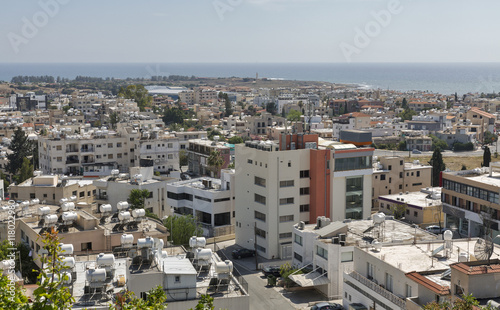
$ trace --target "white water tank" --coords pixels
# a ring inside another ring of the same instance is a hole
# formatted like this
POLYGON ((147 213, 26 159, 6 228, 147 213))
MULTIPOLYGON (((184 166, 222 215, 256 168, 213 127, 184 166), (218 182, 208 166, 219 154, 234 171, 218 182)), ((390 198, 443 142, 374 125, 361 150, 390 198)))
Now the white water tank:
POLYGON ((161 258, 167 258, 168 256, 167 250, 166 252, 165 250, 161 252, 161 258))
POLYGON ((33 199, 32 199, 30 203, 31 205, 35 205, 40 203, 40 200, 37 198, 33 199))
POLYGON ((71 221, 75 221, 79 218, 78 217, 77 213, 73 211, 68 211, 70 212, 63 212, 62 216, 62 220, 65 222, 71 221))
POLYGON ((65 212, 66 211, 70 211, 75 209, 75 205, 74 202, 64 202, 61 206, 61 211, 65 212))
POLYGON ((90 269, 86 271, 86 277, 87 281, 92 283, 99 282, 104 282, 106 279, 106 270, 102 268, 98 268, 96 269, 90 269))
POLYGON ((381 243, 377 241, 373 241, 372 244, 375 250, 379 252, 381 251, 382 245, 381 243))
POLYGON ((385 214, 383 213, 377 213, 372 216, 373 222, 379 224, 385 221, 385 214))
POLYGON ((119 170, 118 169, 114 169, 112 170, 111 171, 111 175, 115 176, 119 175, 119 170))
POLYGON ((467 253, 461 252, 463 253, 459 253, 458 260, 458 262, 467 262, 469 259, 469 255, 467 253))
POLYGON ((443 239, 447 241, 452 240, 453 234, 451 230, 446 230, 443 235, 443 239))
POLYGON ((229 273, 233 272, 233 264, 230 260, 226 260, 223 262, 217 262, 215 266, 215 269, 218 274, 225 273, 229 273))
POLYGON ((147 214, 146 213, 144 209, 134 209, 132 212, 132 216, 135 218, 143 217, 147 214))
POLYGON ((61 249, 60 254, 65 255, 73 255, 74 249, 73 244, 65 244, 61 243, 60 245, 61 249))
POLYGON ((20 206, 23 208, 29 207, 30 203, 29 201, 24 201, 20 203, 20 206))
POLYGON ((69 201, 76 201, 77 200, 77 196, 71 196, 69 199, 69 201))
POLYGON ((133 245, 134 237, 132 234, 123 234, 121 237, 121 245, 124 247, 131 247, 133 245))
POLYGON ((59 202, 61 205, 69 201, 69 199, 67 198, 61 198, 59 201, 59 202))
POLYGON ((51 210, 50 207, 44 206, 46 207, 39 207, 38 210, 38 215, 43 216, 49 214, 51 210))
POLYGON ((100 208, 100 212, 103 213, 111 212, 112 210, 112 206, 109 204, 104 204, 99 207, 100 208))
POLYGON ((129 205, 127 201, 122 201, 117 203, 117 209, 120 210, 125 210, 129 208, 129 205))
POLYGON ((212 254, 212 250, 210 249, 196 249, 194 253, 194 258, 198 260, 210 261, 212 254))
POLYGON ((125 221, 130 220, 131 216, 130 212, 126 211, 120 211, 118 215, 118 219, 121 221, 125 221))
POLYGON ((192 248, 204 248, 206 245, 206 241, 205 237, 200 237, 192 236, 189 240, 189 246, 192 248))
POLYGON ((156 249, 160 250, 163 249, 164 245, 164 241, 161 239, 157 239, 156 248, 156 249))
POLYGON ((112 254, 108 254, 100 253, 97 258, 96 261, 97 266, 100 267, 110 267, 114 265, 115 259, 114 255, 112 254))
POLYGON ((154 244, 154 239, 150 237, 145 237, 147 238, 139 238, 137 242, 137 245, 138 249, 145 248, 153 248, 154 244))
POLYGON ((46 224, 53 224, 57 223, 58 218, 57 215, 49 214, 44 216, 44 220, 46 224))
POLYGON ((134 180, 139 183, 143 182, 142 181, 142 177, 143 178, 142 174, 137 174, 135 175, 134 176, 134 180))
POLYGON ((75 264, 75 258, 73 257, 64 257, 61 259, 61 263, 64 268, 70 269, 74 268, 75 264))

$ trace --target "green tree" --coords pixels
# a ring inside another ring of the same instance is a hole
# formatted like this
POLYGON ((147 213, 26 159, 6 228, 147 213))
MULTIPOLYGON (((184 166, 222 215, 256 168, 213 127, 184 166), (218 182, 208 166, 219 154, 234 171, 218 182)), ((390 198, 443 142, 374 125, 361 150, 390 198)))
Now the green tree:
POLYGON ((397 146, 397 149, 400 151, 405 151, 407 147, 407 145, 406 140, 402 140, 404 141, 400 141, 397 146))
POLYGON ((25 158, 33 155, 34 145, 32 141, 28 140, 27 136, 20 126, 15 131, 9 149, 13 152, 7 155, 8 163, 6 169, 11 174, 15 175, 22 166, 25 158))
POLYGON ((28 158, 24 157, 26 158, 23 158, 23 162, 18 174, 13 177, 14 180, 19 184, 32 177, 33 175, 33 166, 28 158))
POLYGON ((225 107, 225 116, 227 117, 233 114, 233 111, 232 104, 227 93, 224 93, 225 107))
POLYGON ((465 310, 482 309, 487 310, 494 309, 490 306, 482 307, 479 306, 479 302, 470 294, 468 295, 461 295, 461 299, 457 299, 452 303, 447 301, 443 302, 433 302, 428 304, 423 307, 424 310, 465 310))
POLYGON ((58 309, 63 310, 71 308, 74 301, 72 294, 68 287, 63 286, 63 282, 68 280, 68 276, 61 271, 64 267, 61 256, 59 255, 61 251, 60 239, 57 232, 53 228, 51 231, 43 234, 44 249, 47 250, 47 255, 44 255, 41 259, 43 267, 40 271, 38 278, 39 280, 39 287, 34 292, 34 300, 31 309, 58 309))
POLYGON ((132 209, 144 208, 145 204, 145 200, 149 197, 150 193, 148 190, 144 189, 143 190, 137 189, 132 189, 129 194, 128 201, 132 209))
POLYGON ((266 111, 272 114, 273 115, 275 115, 277 112, 277 106, 275 102, 271 101, 269 102, 267 102, 265 107, 266 111))
MULTIPOLYGON (((214 298, 207 294, 205 294, 201 296, 199 301, 197 305, 194 309, 195 310, 213 310, 214 308, 214 298)), ((193 310, 193 308, 189 309, 192 310, 193 310)))
POLYGON ((161 285, 148 291, 146 299, 137 298, 133 292, 129 291, 125 291, 118 294, 114 304, 111 304, 109 308, 111 310, 133 310, 137 309, 154 310, 160 310, 167 309, 167 303, 166 305, 167 296, 161 285))
POLYGON ((152 101, 153 97, 149 95, 148 90, 144 86, 139 84, 140 85, 130 85, 125 88, 121 87, 119 91, 118 96, 122 98, 130 99, 134 99, 140 109, 140 111, 144 111, 146 106, 147 107, 151 106, 152 101))
POLYGON ((484 167, 489 167, 491 160, 491 153, 489 147, 486 146, 484 150, 483 157, 483 161, 481 165, 484 167))
POLYGON ((109 121, 110 123, 112 128, 115 129, 116 129, 116 124, 120 122, 120 117, 118 113, 117 112, 113 112, 110 114, 109 121))
POLYGON ((486 131, 484 134, 484 141, 483 139, 484 144, 490 144, 497 141, 498 140, 498 136, 497 135, 490 132, 491 131, 486 131))
POLYGON ((390 208, 391 211, 394 216, 394 218, 398 220, 403 218, 405 214, 407 208, 407 204, 406 203, 404 204, 393 204, 390 208))
POLYGON ((183 166, 187 166, 188 164, 188 156, 186 151, 184 150, 180 150, 179 153, 179 168, 181 173, 183 172, 182 169, 183 166))
POLYGON ((430 138, 431 136, 432 142, 431 149, 434 150, 437 148, 439 148, 442 150, 444 150, 448 148, 448 144, 443 140, 435 136, 436 135, 429 134, 430 138))
POLYGON ((300 116, 303 114, 299 111, 295 110, 291 110, 286 117, 288 121, 295 122, 300 121, 300 116))
POLYGON ((413 118, 411 117, 418 114, 414 111, 409 109, 405 109, 404 111, 397 115, 404 121, 405 120, 410 120, 413 118))
POLYGON ((432 167, 432 186, 439 186, 439 182, 440 172, 445 170, 446 168, 442 157, 441 150, 437 147, 434 151, 429 163, 432 167))
POLYGON ((227 142, 231 144, 239 144, 245 142, 242 140, 244 139, 239 136, 234 136, 230 138, 229 138, 227 142))
POLYGON ((169 230, 170 234, 170 238, 173 244, 178 245, 185 245, 189 244, 189 237, 201 235, 203 231, 195 219, 192 215, 174 215, 166 218, 164 222, 165 227, 169 230))
POLYGON ((220 172, 220 168, 224 165, 224 160, 221 154, 218 150, 216 150, 211 152, 207 160, 208 165, 211 169, 214 175, 214 177, 218 177, 220 172))
POLYGON ((403 98, 402 102, 401 107, 406 110, 408 107, 408 103, 406 98, 403 98))
POLYGON ((183 123, 186 116, 184 112, 179 108, 175 107, 170 108, 165 110, 162 118, 163 122, 167 125, 174 124, 181 124, 183 123))

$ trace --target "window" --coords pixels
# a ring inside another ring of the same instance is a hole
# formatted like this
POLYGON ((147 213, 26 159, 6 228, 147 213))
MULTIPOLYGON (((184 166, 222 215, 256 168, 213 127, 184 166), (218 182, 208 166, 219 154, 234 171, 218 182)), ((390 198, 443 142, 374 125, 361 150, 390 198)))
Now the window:
POLYGON ((461 295, 463 294, 463 290, 461 286, 459 285, 455 285, 455 294, 457 295, 461 295))
POLYGON ((406 297, 412 297, 412 287, 410 285, 406 284, 406 297))
POLYGON ((255 228, 255 231, 256 235, 260 237, 265 239, 266 237, 266 231, 263 230, 258 228, 255 228))
POLYGON ((352 262, 353 260, 353 252, 351 251, 349 252, 342 252, 341 255, 341 262, 352 262))
POLYGON ((302 245, 302 236, 295 234, 294 241, 296 243, 300 245, 302 245))
POLYGON ((293 204, 294 202, 294 198, 292 197, 288 198, 281 198, 280 201, 280 205, 293 204))
POLYGON ((259 186, 266 187, 266 180, 262 178, 255 176, 254 179, 254 184, 259 186))
POLYGON ((57 162, 62 162, 62 157, 57 157, 57 162))
POLYGON ((412 186, 420 186, 423 184, 420 182, 418 183, 413 183, 412 186))
POLYGON ((309 204, 302 204, 304 205, 300 205, 300 212, 309 212, 310 206, 309 204))
POLYGON ((180 283, 180 276, 175 276, 175 281, 176 283, 180 283))
POLYGON ((420 171, 417 171, 417 177, 420 177, 420 171))
POLYGON ((414 211, 414 216, 417 217, 418 217, 418 212, 416 211, 414 211))
POLYGON ((83 191, 79 193, 79 196, 80 198, 85 197, 85 192, 83 191))
POLYGON ((151 149, 151 145, 146 145, 146 149, 151 149))
POLYGON ((88 250, 92 250, 92 242, 87 242, 89 243, 81 243, 81 250, 84 251, 88 250))
POLYGON ((168 154, 167 158, 169 159, 173 159, 173 154, 168 154))
POLYGON ((30 193, 30 199, 34 199, 35 197, 35 193, 30 193))
POLYGON ((72 196, 76 196, 77 195, 77 191, 73 191, 72 194, 72 196))
POLYGON ((196 196, 195 197, 196 199, 208 202, 211 202, 211 199, 199 196, 194 195, 196 196))
POLYGON ((280 186, 281 188, 286 187, 293 187, 294 185, 294 180, 287 180, 283 181, 280 181, 280 186))
POLYGON ((113 148, 113 143, 108 143, 108 148, 113 148))
POLYGON ((403 172, 400 172, 399 175, 400 178, 403 178, 403 172))
POLYGON ((385 289, 391 292, 393 292, 393 278, 391 274, 385 273, 385 289))
POLYGON ((118 147, 122 147, 122 143, 117 143, 116 147, 117 146, 118 147))
POLYGON ((403 165, 404 161, 403 163, 403 160, 400 160, 400 165, 403 165))
POLYGON ((373 264, 369 263, 367 263, 367 278, 369 279, 373 279, 374 275, 374 273, 375 269, 373 264))
POLYGON ((254 201, 258 203, 263 204, 265 205, 266 203, 266 197, 256 194, 254 194, 254 201))
POLYGON ((309 187, 304 187, 306 188, 300 188, 300 195, 309 195, 310 189, 309 191, 309 187))
POLYGON ((253 162, 251 159, 247 159, 247 163, 250 164, 254 163, 253 162))
POLYGON ((392 170, 392 165, 389 165, 388 168, 388 170, 392 170))
POLYGON ((335 159, 335 171, 346 171, 350 170, 369 169, 372 167, 372 157, 370 156, 363 156, 361 157, 357 157, 341 158, 335 159))
POLYGON ((282 239, 290 238, 292 237, 292 233, 290 232, 286 233, 281 233, 279 234, 279 238, 282 239))
POLYGON ((403 188, 402 184, 399 184, 399 189, 401 190, 403 188))
POLYGON ((122 158, 122 153, 118 153, 117 156, 117 158, 122 158))
POLYGON ((291 167, 291 161, 288 161, 288 167, 291 167))
POLYGON ((283 215, 285 216, 280 216, 279 219, 280 223, 294 221, 294 215, 283 215))
POLYGON ((316 254, 321 257, 325 259, 329 258, 328 257, 328 251, 325 249, 319 246, 316 246, 316 254))
POLYGON ((257 244, 256 247, 257 250, 263 253, 266 253, 266 248, 257 244))
POLYGON ((231 200, 230 197, 228 197, 224 198, 214 199, 215 204, 216 203, 218 202, 229 201, 231 200))
POLYGON ((297 261, 302 262, 303 259, 301 255, 300 255, 295 252, 294 253, 294 259, 299 260, 297 261))
POLYGON ((386 177, 383 173, 381 176, 380 174, 380 179, 381 181, 385 181, 386 177))
POLYGON ((257 219, 265 222, 266 220, 266 216, 265 214, 258 211, 254 211, 255 219, 257 219))
POLYGON ((172 143, 168 143, 167 146, 167 148, 173 148, 173 144, 172 143))
POLYGON ((108 154, 108 159, 113 159, 113 154, 108 154))
POLYGON ((300 173, 300 178, 309 178, 309 170, 301 170, 300 173))

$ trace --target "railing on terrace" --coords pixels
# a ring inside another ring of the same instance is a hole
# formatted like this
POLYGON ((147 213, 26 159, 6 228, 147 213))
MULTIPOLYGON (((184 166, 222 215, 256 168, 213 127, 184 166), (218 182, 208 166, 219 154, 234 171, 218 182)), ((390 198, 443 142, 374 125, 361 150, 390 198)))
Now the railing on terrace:
POLYGON ((353 271, 349 273, 349 277, 350 276, 376 293, 388 300, 402 309, 406 309, 406 301, 397 296, 379 285, 365 277, 355 271, 353 271))

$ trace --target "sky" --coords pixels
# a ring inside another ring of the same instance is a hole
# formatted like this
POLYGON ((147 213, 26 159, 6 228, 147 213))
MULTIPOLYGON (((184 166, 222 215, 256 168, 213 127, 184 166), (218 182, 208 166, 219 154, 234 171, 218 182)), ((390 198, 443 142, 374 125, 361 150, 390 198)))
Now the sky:
POLYGON ((330 63, 361 62, 500 62, 500 41, 497 37, 500 29, 500 1, 496 0, 239 0, 85 0, 50 0, 28 1, 0 0, 0 62, 15 63, 103 62, 132 63, 184 63, 188 62, 227 63, 325 62, 330 63))

